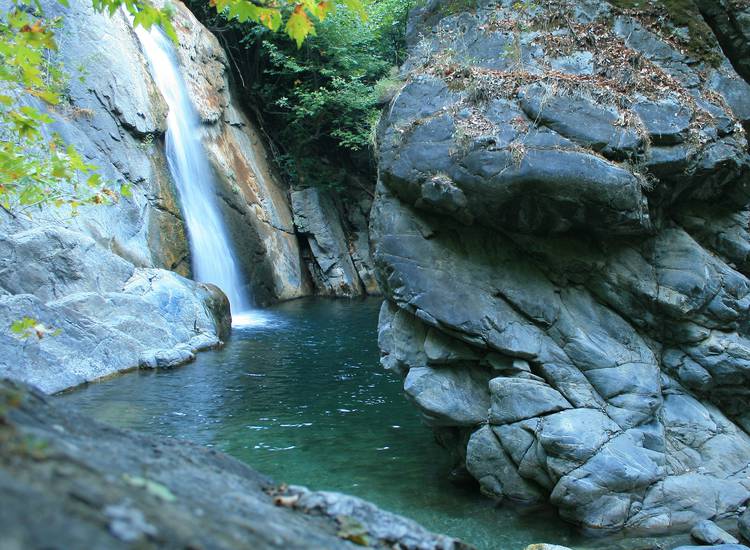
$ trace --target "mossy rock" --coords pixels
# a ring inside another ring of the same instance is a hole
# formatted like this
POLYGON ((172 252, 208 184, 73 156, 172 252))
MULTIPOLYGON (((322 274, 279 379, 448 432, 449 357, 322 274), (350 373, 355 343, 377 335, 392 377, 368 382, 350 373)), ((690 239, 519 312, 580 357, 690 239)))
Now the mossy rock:
POLYGON ((704 20, 698 7, 693 0, 608 0, 616 9, 641 11, 644 16, 651 16, 658 15, 667 17, 675 27, 687 29, 687 37, 674 32, 670 34, 668 29, 662 29, 661 32, 679 43, 687 53, 699 60, 714 66, 719 65, 723 59, 712 30, 704 20))

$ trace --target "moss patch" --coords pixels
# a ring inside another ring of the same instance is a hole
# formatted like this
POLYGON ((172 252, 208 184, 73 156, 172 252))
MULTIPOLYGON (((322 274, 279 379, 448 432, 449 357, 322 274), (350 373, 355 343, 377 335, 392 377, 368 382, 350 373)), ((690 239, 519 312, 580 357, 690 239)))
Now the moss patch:
POLYGON ((476 12, 478 5, 478 0, 446 0, 440 4, 437 11, 442 17, 464 12, 476 12))
POLYGON ((704 20, 698 8, 693 0, 609 0, 610 4, 623 13, 636 17, 644 23, 650 30, 676 44, 688 54, 713 66, 717 65, 721 62, 722 58, 712 30, 704 20), (674 27, 687 28, 687 37, 681 33, 670 31, 669 26, 663 23, 671 23, 674 27))

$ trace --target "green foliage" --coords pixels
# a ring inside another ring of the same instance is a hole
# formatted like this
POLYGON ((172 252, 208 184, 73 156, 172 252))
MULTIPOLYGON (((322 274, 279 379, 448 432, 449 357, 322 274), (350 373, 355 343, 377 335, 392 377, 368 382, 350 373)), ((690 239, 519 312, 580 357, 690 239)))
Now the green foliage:
POLYGON ((475 12, 477 8, 478 4, 477 0, 446 0, 440 4, 438 8, 441 15, 446 16, 464 12, 475 12))
POLYGON ((30 4, 30 0, 14 0, 9 10, 0 15, 0 149, 0 206, 9 211, 28 212, 33 207, 51 203, 60 206, 67 203, 74 211, 81 203, 104 203, 115 195, 106 189, 94 167, 87 163, 75 149, 64 144, 59 136, 46 130, 46 125, 53 121, 46 111, 60 103, 64 80, 63 72, 49 62, 50 52, 57 50, 53 30, 60 24, 58 19, 46 20, 36 4, 30 4))
POLYGON ((11 325, 10 328, 11 333, 21 339, 27 339, 33 337, 39 340, 48 335, 55 336, 59 335, 62 331, 59 329, 52 329, 47 327, 34 318, 28 317, 23 317, 22 319, 14 321, 11 325))
POLYGON ((209 28, 218 28, 233 61, 238 77, 246 83, 248 105, 255 107, 266 128, 275 140, 278 151, 277 160, 284 174, 296 184, 339 187, 345 184, 346 173, 353 168, 371 174, 373 169, 371 157, 372 129, 379 116, 382 97, 397 85, 393 76, 405 57, 404 39, 407 13, 412 5, 411 0, 372 0, 361 5, 349 2, 330 10, 301 48, 264 28, 232 24, 202 14, 209 28))

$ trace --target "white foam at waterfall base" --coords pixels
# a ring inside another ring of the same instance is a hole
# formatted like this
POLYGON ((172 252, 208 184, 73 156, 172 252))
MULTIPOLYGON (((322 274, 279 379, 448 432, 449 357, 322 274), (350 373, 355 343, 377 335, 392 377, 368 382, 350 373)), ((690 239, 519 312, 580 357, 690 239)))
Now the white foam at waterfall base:
POLYGON ((233 248, 216 200, 214 176, 201 140, 200 119, 190 99, 187 88, 177 64, 173 45, 160 29, 152 27, 149 31, 137 26, 135 30, 148 60, 153 78, 169 108, 166 137, 166 153, 169 169, 176 186, 187 231, 191 255, 193 275, 196 280, 215 284, 224 291, 230 302, 234 326, 255 326, 266 324, 266 316, 253 310, 244 290, 244 281, 236 263, 233 248))

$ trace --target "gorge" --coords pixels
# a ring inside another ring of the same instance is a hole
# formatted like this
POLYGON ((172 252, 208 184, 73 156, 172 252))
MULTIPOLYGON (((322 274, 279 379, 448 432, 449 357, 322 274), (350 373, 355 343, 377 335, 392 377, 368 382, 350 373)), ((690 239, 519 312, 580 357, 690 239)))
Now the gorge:
POLYGON ((152 77, 168 107, 165 138, 166 157, 172 179, 175 183, 190 248, 191 270, 195 279, 205 283, 212 283, 221 288, 229 300, 234 325, 241 316, 247 315, 249 305, 241 275, 235 261, 236 255, 223 221, 212 196, 212 191, 216 185, 200 138, 199 119, 187 93, 187 89, 174 59, 173 46, 169 40, 158 28, 152 27, 149 32, 139 27, 135 29, 150 65, 152 77))
POLYGON ((82 206, 78 214, 47 204, 29 217, 0 211, 0 379, 0 527, 0 546, 37 548, 57 539, 100 547, 355 547, 522 549, 541 541, 579 549, 645 549, 750 542, 749 323, 750 86, 746 58, 750 51, 750 5, 744 0, 547 0, 476 2, 432 0, 416 4, 407 21, 405 58, 385 89, 373 142, 378 182, 345 190, 290 180, 281 171, 271 125, 263 125, 238 83, 244 66, 224 44, 232 34, 177 2, 168 5, 177 43, 157 29, 138 28, 124 12, 98 13, 86 0, 72 0, 70 6, 43 1, 46 13, 61 17, 55 60, 67 67, 89 66, 79 78, 71 78, 61 104, 44 106, 54 130, 100 168, 105 178, 132 189, 109 206, 82 206), (40 336, 20 337, 5 328, 31 317, 40 336), (222 451, 277 479, 275 483, 217 451, 222 451))

